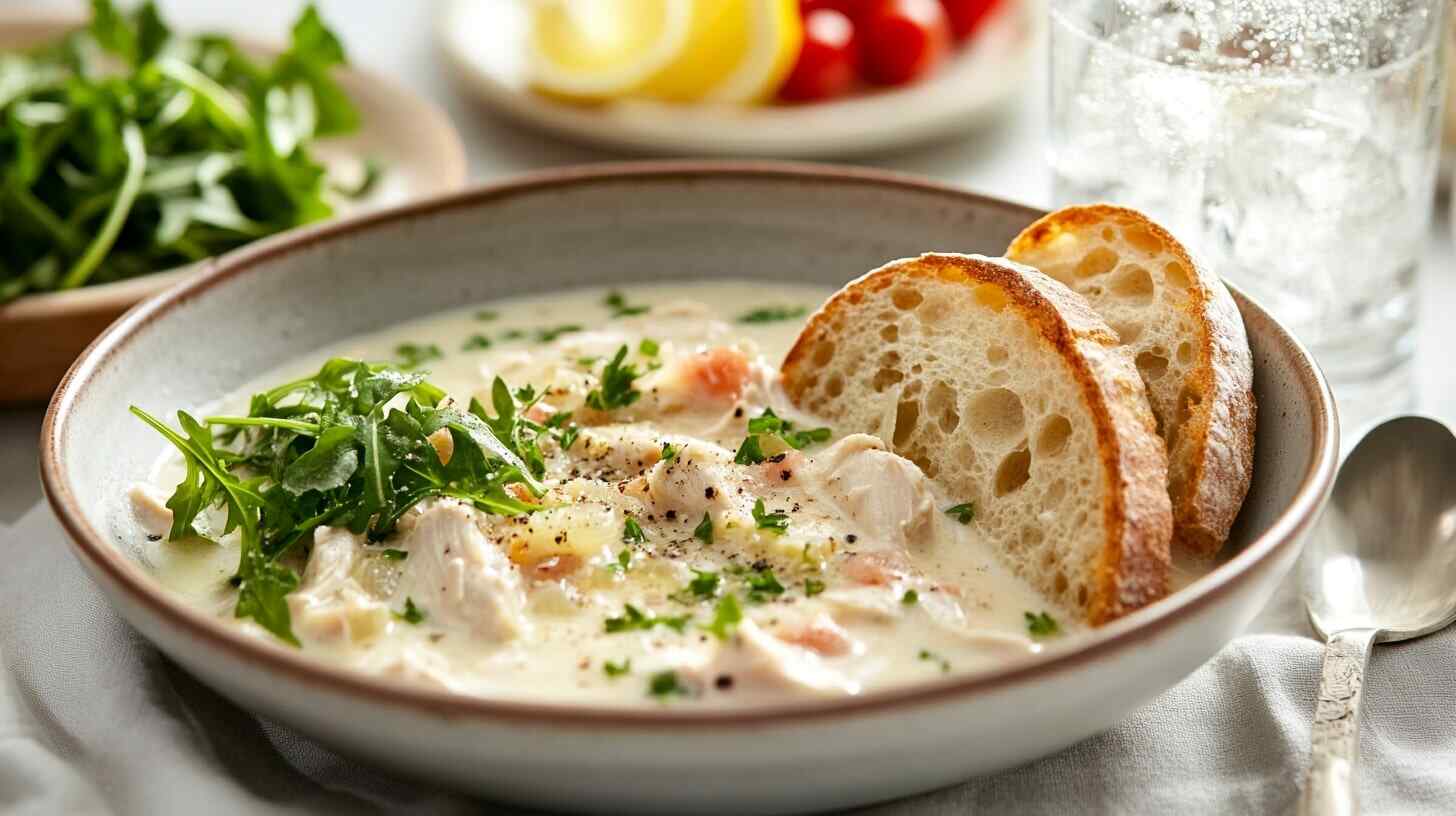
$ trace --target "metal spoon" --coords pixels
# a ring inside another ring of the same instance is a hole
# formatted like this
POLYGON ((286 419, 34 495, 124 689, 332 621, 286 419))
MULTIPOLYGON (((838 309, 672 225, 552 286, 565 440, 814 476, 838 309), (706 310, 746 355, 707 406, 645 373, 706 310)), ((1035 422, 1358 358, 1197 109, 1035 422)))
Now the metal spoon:
POLYGON ((1312 736, 1312 766, 1300 804, 1300 813, 1315 816, 1357 814, 1356 785, 1359 715, 1365 665, 1373 642, 1394 642, 1431 633, 1456 621, 1456 437, 1443 423, 1422 416, 1403 416, 1387 420, 1368 433, 1351 452, 1338 473, 1331 500, 1303 559, 1303 595, 1312 627, 1326 642, 1312 736))

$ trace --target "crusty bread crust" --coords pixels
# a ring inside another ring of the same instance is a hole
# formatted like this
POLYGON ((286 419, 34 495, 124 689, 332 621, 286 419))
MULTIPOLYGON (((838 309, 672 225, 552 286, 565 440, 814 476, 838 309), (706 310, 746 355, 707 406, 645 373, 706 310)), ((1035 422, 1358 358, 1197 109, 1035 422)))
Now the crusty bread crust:
MULTIPOLYGON (((1106 539, 1093 573, 1095 586, 1086 606, 1086 621, 1098 626, 1166 595, 1170 555, 1171 517, 1166 486, 1166 456, 1136 368, 1110 328, 1074 292, 1039 272, 1004 260, 953 254, 929 254, 892 262, 847 285, 812 315, 782 367, 786 392, 797 405, 805 396, 805 383, 816 366, 810 356, 820 340, 832 339, 836 317, 851 309, 867 295, 897 284, 927 277, 964 286, 968 305, 980 287, 988 284, 1000 290, 1009 305, 1063 361, 1094 424, 1102 480, 1107 489, 1102 511, 1106 539)), ((846 393, 843 399, 856 399, 856 394, 846 393)), ((841 429, 871 432, 869 428, 841 429)))
MULTIPOLYGON (((1006 257, 1036 266, 1036 259, 1060 252, 1052 244, 1068 234, 1089 238, 1106 229, 1134 229, 1161 246, 1144 256, 1173 257, 1186 270, 1188 297, 1180 302, 1164 300, 1158 308, 1183 310, 1194 329, 1197 358, 1175 400, 1160 399, 1150 386, 1150 398, 1168 446, 1170 480, 1168 487, 1174 512, 1174 545, 1198 557, 1213 557, 1224 543, 1250 486, 1257 410, 1252 390, 1252 358, 1243 323, 1231 296, 1219 278, 1201 264, 1171 234, 1138 211, 1102 204, 1065 208, 1049 214, 1025 229, 1009 246, 1006 257)), ((1069 242, 1070 247, 1088 248, 1089 242, 1069 242)), ((1073 289, 1083 290, 1082 282, 1073 282, 1073 289)))

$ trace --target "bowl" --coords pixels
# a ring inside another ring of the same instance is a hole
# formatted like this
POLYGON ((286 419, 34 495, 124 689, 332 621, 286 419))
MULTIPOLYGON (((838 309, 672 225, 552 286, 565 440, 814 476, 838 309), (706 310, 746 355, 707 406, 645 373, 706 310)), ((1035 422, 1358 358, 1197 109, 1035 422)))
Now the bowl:
POLYGON ((889 259, 934 250, 998 253, 1039 211, 925 181, 871 171, 783 164, 662 162, 558 170, 259 242, 136 308, 107 330, 71 369, 50 406, 41 440, 44 489, 82 564, 123 618, 179 664, 240 705, 351 755, 406 774, 497 799, 533 806, 614 812, 772 812, 822 810, 902 796, 1029 761, 1106 729, 1192 672, 1244 629, 1286 574, 1330 490, 1337 460, 1338 432, 1331 392, 1309 354, 1266 311, 1235 291, 1252 345, 1260 413, 1253 484, 1221 564, 1172 596, 1091 632, 1054 642, 1043 654, 985 671, 859 697, 728 711, 672 708, 633 710, 493 701, 405 686, 331 667, 284 646, 250 637, 171 598, 138 561, 121 495, 160 453, 163 442, 125 410, 133 402, 154 413, 198 406, 306 350, 406 319, 507 293, 541 293, 574 286, 728 276, 840 284, 889 259))
MULTIPOLYGON (((361 125, 355 133, 321 139, 314 144, 314 157, 330 168, 356 172, 362 156, 378 159, 385 170, 374 190, 360 201, 347 202, 339 209, 354 212, 375 209, 461 188, 467 176, 464 148, 448 117, 436 106, 383 77, 351 66, 338 69, 333 75, 360 111, 361 125)), ((45 402, 77 355, 108 325, 135 304, 170 287, 191 272, 210 263, 210 259, 192 265, 133 278, 66 291, 35 293, 0 306, 0 404, 45 402)), ((27 48, 56 39, 86 23, 85 18, 61 12, 22 9, 0 12, 0 51, 27 48)), ((241 37, 236 40, 253 56, 269 57, 280 49, 241 37)))

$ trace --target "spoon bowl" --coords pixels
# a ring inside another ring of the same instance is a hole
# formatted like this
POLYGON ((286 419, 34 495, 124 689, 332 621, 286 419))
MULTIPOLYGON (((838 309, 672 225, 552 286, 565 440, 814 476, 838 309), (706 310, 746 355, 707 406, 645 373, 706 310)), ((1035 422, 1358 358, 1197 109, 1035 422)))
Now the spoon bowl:
POLYGON ((1303 558, 1303 592, 1311 624, 1322 639, 1344 629, 1377 629, 1376 642, 1391 642, 1420 636, 1442 628, 1456 620, 1456 437, 1445 424, 1424 416, 1400 416, 1378 425, 1355 446, 1339 472, 1331 499, 1303 558))

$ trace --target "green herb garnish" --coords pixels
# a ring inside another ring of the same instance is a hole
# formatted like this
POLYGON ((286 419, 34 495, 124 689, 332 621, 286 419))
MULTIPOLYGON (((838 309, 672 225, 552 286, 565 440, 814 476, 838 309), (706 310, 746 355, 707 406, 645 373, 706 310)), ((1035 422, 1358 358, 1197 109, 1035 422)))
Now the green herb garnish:
POLYGON ((1059 631, 1059 627, 1056 621, 1045 610, 1037 614, 1027 610, 1024 615, 1029 633, 1034 637, 1038 638, 1056 635, 1059 631))
POLYGON ((634 366, 623 364, 629 349, 624 344, 604 367, 600 387, 590 391, 586 398, 587 405, 595 410, 604 412, 629 406, 637 401, 642 394, 631 387, 634 379, 639 375, 634 366))
POLYGON ((690 693, 689 689, 681 684, 675 671, 668 670, 653 674, 649 680, 648 691, 651 696, 661 698, 672 696, 688 696, 690 693))
POLYGON ((430 344, 403 343, 395 347, 394 352, 397 366, 406 370, 418 368, 425 363, 439 359, 445 355, 438 345, 430 344))
POLYGON ((832 434, 828 427, 800 430, 796 429, 793 423, 778 416, 770 408, 766 408, 760 416, 749 420, 747 428, 750 435, 776 435, 791 447, 802 450, 810 445, 828 441, 832 434))
POLYGON ((605 674, 609 677, 616 677, 625 675, 631 672, 631 660, 627 659, 620 663, 617 663, 609 660, 604 662, 603 669, 605 674))
POLYGON ((973 503, 966 503, 958 504, 948 508, 944 512, 948 515, 954 517, 960 524, 969 524, 974 518, 975 511, 973 503))
POLYGON ((472 335, 466 340, 462 346, 462 351, 472 351, 489 349, 492 345, 492 341, 486 335, 476 333, 472 335))
POLYGON ((636 543, 638 544, 646 542, 646 537, 645 533, 638 522, 633 518, 629 516, 625 521, 622 539, 623 543, 630 544, 636 543))
POLYGON ((417 625, 425 620, 426 614, 416 606, 411 598, 407 597, 404 610, 403 612, 397 612, 393 613, 394 617, 412 625, 417 625))
POLYGON ((93 0, 91 24, 28 52, 8 53, 0 62, 0 304, 33 292, 63 290, 135 277, 216 256, 258 239, 333 215, 325 166, 311 154, 314 138, 355 131, 359 115, 331 74, 346 61, 342 46, 310 5, 294 23, 290 46, 266 64, 257 61, 227 37, 174 35, 150 1, 124 14, 108 0, 93 0))
POLYGON ((714 597, 722 580, 716 572, 693 569, 694 578, 682 589, 669 596, 672 600, 689 605, 714 597))
POLYGON ((640 315, 649 311, 651 306, 645 305, 629 305, 622 294, 616 291, 610 291, 603 302, 612 312, 612 318, 640 315))
POLYGON ((801 317, 807 313, 807 309, 801 305, 793 307, 767 307, 756 309, 739 316, 736 322, 748 324, 753 324, 775 322, 789 320, 801 317))
POLYGON ((407 559, 409 553, 405 551, 393 548, 388 548, 381 551, 379 555, 388 560, 394 560, 398 561, 407 559))
POLYGON ((664 442, 661 449, 660 460, 664 462, 670 462, 678 456, 679 449, 675 446, 667 442, 664 442))
POLYGON ((656 357, 660 351, 660 346, 658 342, 650 338, 643 338, 639 344, 638 351, 642 356, 651 357, 656 357))
POLYGON ((520 340, 526 336, 523 330, 516 328, 514 329, 509 329, 501 334, 500 339, 504 341, 509 341, 520 340))
POLYGON ((548 343, 553 341, 566 334, 579 332, 582 330, 582 326, 575 324, 566 324, 557 326, 537 329, 534 336, 536 341, 542 343, 548 343))
POLYGON ((227 510, 223 534, 240 531, 240 560, 234 583, 239 591, 235 615, 253 619, 281 639, 296 645, 285 596, 298 585, 298 575, 278 560, 322 525, 343 526, 376 542, 386 538, 407 510, 429 497, 446 496, 468 502, 488 513, 516 516, 539 508, 506 488, 520 483, 535 497, 544 491, 523 455, 536 432, 517 416, 490 418, 477 402, 467 412, 440 405, 445 393, 416 373, 337 357, 325 363, 314 375, 253 395, 248 416, 209 416, 205 425, 183 411, 177 414, 180 433, 134 405, 131 410, 180 450, 187 473, 167 503, 175 519, 168 536, 174 540, 197 532, 203 511, 215 507, 227 510), (443 428, 454 440, 449 464, 442 463, 427 437, 443 428), (402 395, 405 404, 392 409, 386 406, 402 395))
POLYGON ((695 528, 693 533, 694 537, 702 542, 706 545, 712 545, 714 538, 714 526, 709 514, 705 511, 702 519, 695 528))
POLYGON ((754 603, 764 603, 772 598, 783 594, 787 589, 778 581, 771 569, 761 569, 750 572, 745 575, 744 582, 748 589, 748 599, 754 603))
POLYGON ((770 513, 766 511, 765 505, 762 499, 757 499, 752 510, 752 515, 758 529, 766 530, 776 535, 782 535, 787 529, 789 522, 787 514, 780 512, 770 513))
POLYGON ((758 435, 748 435, 735 454, 734 463, 749 465, 762 463, 767 458, 762 450, 758 435))
POLYGON ((631 550, 625 548, 618 553, 614 563, 609 566, 610 571, 624 573, 630 571, 632 560, 632 554, 631 550))
POLYGON ((480 310, 474 313, 474 319, 479 321, 486 322, 494 321, 499 317, 498 312, 491 310, 480 310))
POLYGON ((921 649, 918 654, 918 660, 937 663, 943 673, 949 672, 951 668, 950 662, 939 655, 926 649, 921 649))
POLYGON ((635 630, 649 630, 657 626, 664 626, 680 633, 684 631, 691 618, 690 615, 670 617, 660 617, 644 613, 632 604, 624 604, 624 615, 605 619, 604 631, 609 634, 635 630))
POLYGON ((908 589, 903 594, 901 600, 902 605, 910 606, 917 604, 919 599, 918 592, 913 589, 908 589))
POLYGON ((804 580, 804 589, 806 597, 813 597, 825 591, 826 585, 824 581, 810 577, 804 580))
POLYGON ((743 618, 741 607, 735 595, 729 594, 722 597, 716 605, 713 621, 702 629, 713 634, 720 640, 727 640, 731 635, 743 618))

